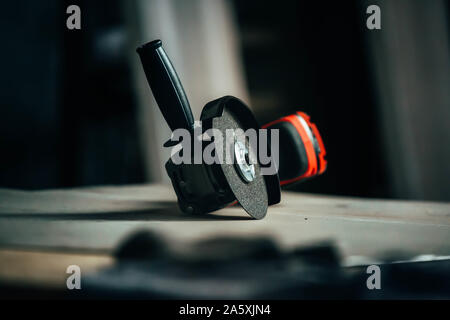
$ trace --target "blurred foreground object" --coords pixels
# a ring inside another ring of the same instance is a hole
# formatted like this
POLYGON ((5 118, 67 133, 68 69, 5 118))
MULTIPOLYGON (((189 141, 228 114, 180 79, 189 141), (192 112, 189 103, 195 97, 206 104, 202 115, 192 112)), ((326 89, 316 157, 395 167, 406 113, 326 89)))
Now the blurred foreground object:
POLYGON ((163 237, 147 232, 140 232, 129 237, 116 251, 117 263, 112 267, 90 276, 85 283, 87 296, 116 298, 155 299, 375 299, 423 298, 432 299, 450 298, 450 277, 447 272, 450 265, 450 257, 443 260, 407 261, 397 262, 398 257, 392 256, 377 264, 381 269, 382 290, 369 290, 366 285, 368 274, 367 265, 343 266, 339 253, 333 243, 320 243, 287 250, 281 249, 274 241, 267 237, 214 237, 186 245, 182 251, 174 250, 163 237))

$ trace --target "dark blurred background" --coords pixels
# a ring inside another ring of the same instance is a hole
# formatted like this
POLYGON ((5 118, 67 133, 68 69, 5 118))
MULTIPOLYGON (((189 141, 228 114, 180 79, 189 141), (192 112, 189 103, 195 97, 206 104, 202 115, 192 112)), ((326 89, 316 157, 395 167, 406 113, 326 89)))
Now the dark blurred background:
POLYGON ((318 126, 327 148, 328 170, 323 176, 299 185, 295 190, 343 195, 450 201, 450 105, 449 2, 444 0, 352 1, 234 1, 220 0, 48 1, 19 0, 3 2, 0 17, 2 48, 0 55, 0 187, 27 189, 57 188, 105 184, 129 184, 168 181, 162 168, 168 156, 162 145, 169 133, 144 78, 135 49, 138 45, 160 37, 181 78, 197 120, 204 103, 226 94, 240 97, 250 105, 261 124, 299 110, 307 112, 318 126), (73 3, 81 7, 81 30, 68 30, 66 8, 73 3), (381 7, 381 30, 368 30, 366 9, 371 3, 381 7))

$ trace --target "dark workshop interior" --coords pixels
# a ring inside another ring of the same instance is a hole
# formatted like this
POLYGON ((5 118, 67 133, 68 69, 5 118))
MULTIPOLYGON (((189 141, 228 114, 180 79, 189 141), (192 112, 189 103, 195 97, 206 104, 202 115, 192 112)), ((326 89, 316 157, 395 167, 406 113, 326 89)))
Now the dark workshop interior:
MULTIPOLYGON (((0 31, 2 42, 0 54, 0 190, 0 224, 3 229, 20 230, 20 223, 36 223, 41 235, 63 223, 84 223, 78 212, 72 212, 69 217, 60 219, 50 206, 16 210, 30 215, 15 223, 12 191, 85 190, 102 187, 97 193, 109 192, 110 188, 137 188, 135 195, 140 202, 129 208, 133 233, 140 229, 139 219, 149 220, 144 212, 145 198, 138 186, 150 184, 171 185, 164 168, 168 151, 161 146, 170 136, 170 131, 160 114, 141 68, 136 49, 139 45, 155 39, 162 40, 183 84, 196 120, 206 102, 225 95, 237 96, 249 105, 259 123, 263 124, 301 110, 309 115, 320 131, 326 147, 328 166, 325 174, 294 186, 279 210, 301 206, 301 197, 323 197, 332 210, 359 213, 347 199, 334 206, 330 200, 350 197, 361 207, 373 202, 374 217, 391 208, 379 198, 394 206, 397 200, 414 201, 409 210, 407 204, 394 214, 407 222, 404 239, 392 228, 392 240, 399 246, 382 255, 387 260, 402 260, 397 253, 401 245, 408 243, 416 223, 436 223, 437 233, 428 225, 417 238, 417 253, 449 256, 450 146, 450 38, 449 1, 445 0, 359 0, 352 1, 160 0, 72 0, 4 1, 0 13, 0 31), (368 30, 366 7, 378 4, 382 13, 382 30, 368 30), (66 7, 74 4, 81 8, 81 30, 68 30, 66 7), (38 222, 31 214, 36 211, 50 214, 38 222), (418 212, 423 209, 426 214, 439 213, 439 218, 422 218, 418 212), (437 236, 434 248, 427 238, 433 232, 437 236)), ((293 259, 308 261, 301 272, 309 272, 309 259, 318 259, 335 272, 330 291, 322 293, 331 283, 299 283, 303 291, 253 287, 255 294, 242 295, 219 291, 217 298, 270 298, 280 290, 280 298, 337 297, 344 286, 344 276, 334 267, 340 263, 335 251, 334 231, 330 228, 331 243, 281 253, 270 237, 243 241, 244 252, 234 252, 241 265, 251 264, 263 250, 267 265, 287 263, 293 259)), ((446 266, 435 265, 433 271, 419 267, 385 267, 393 284, 385 297, 423 297, 417 292, 426 291, 425 297, 450 297, 447 259, 446 266), (423 272, 443 286, 432 286, 421 277, 411 293, 396 276, 423 272)), ((170 240, 155 238, 163 232, 171 240, 170 227, 147 234, 143 231, 130 238, 128 232, 121 231, 120 246, 116 240, 99 240, 101 255, 114 245, 114 258, 136 258, 136 248, 156 248, 150 259, 163 257, 155 272, 165 274, 180 257, 168 249, 170 240)), ((134 270, 135 277, 145 273, 145 267, 124 262, 121 268, 115 267, 97 277, 89 278, 92 297, 139 297, 123 270, 134 270), (124 280, 124 292, 112 293, 104 284, 114 277, 124 280)), ((207 240, 201 238, 193 246, 222 249, 232 253, 239 239, 207 240)), ((114 215, 105 217, 95 209, 83 209, 105 223, 125 223, 127 204, 114 215)), ((11 238, 6 231, 0 237, 0 249, 27 248, 26 242, 11 238)), ((361 294, 357 276, 342 295, 351 298, 376 298, 380 296, 361 294)), ((156 291, 144 293, 147 298, 186 298, 190 292, 156 291)), ((0 297, 23 297, 25 292, 9 283, 0 292, 0 297)), ((186 255, 187 271, 174 270, 201 278, 201 273, 186 255)), ((173 208, 171 187, 162 197, 159 206, 173 208)), ((33 248, 41 246, 38 235, 29 237, 33 248)), ((221 261, 211 249, 202 258, 221 261)), ((212 268, 220 274, 229 272, 216 266, 212 268)), ((314 269, 321 277, 327 269, 314 269)), ((372 235, 362 235, 365 240, 372 241, 372 235)), ((278 283, 290 282, 287 276, 278 283)), ((348 254, 356 256, 358 248, 348 254)), ((49 297, 59 295, 50 290, 49 297)), ((41 245, 48 249, 47 239, 41 245)), ((199 292, 194 298, 204 299, 199 292)))
MULTIPOLYGON (((373 63, 374 55, 388 54, 372 49, 382 41, 412 41, 424 61, 417 68, 432 68, 438 72, 446 73, 448 63, 448 21, 446 12, 440 12, 445 34, 438 36, 447 42, 435 44, 447 52, 438 62, 427 49, 428 30, 419 31, 422 21, 413 17, 420 12, 447 8, 448 2, 432 1, 435 6, 413 1, 399 1, 397 11, 409 14, 414 25, 406 25, 405 35, 414 35, 413 39, 380 39, 383 35, 369 32, 364 26, 366 17, 364 2, 354 1, 323 3, 319 1, 285 1, 281 4, 269 1, 230 1, 235 34, 243 69, 239 71, 245 79, 251 106, 260 122, 265 123, 300 109, 308 113, 320 127, 326 144, 329 163, 327 174, 297 187, 298 191, 368 197, 449 201, 450 197, 450 156, 448 148, 450 136, 448 82, 435 89, 440 96, 423 92, 422 103, 407 106, 414 114, 413 118, 403 114, 409 111, 395 105, 392 96, 378 88, 377 81, 402 81, 394 70, 385 70, 393 79, 376 79, 373 63), (400 160, 395 144, 402 138, 407 140, 409 154, 400 160), (385 120, 395 110, 397 118, 385 120), (427 153, 426 158, 417 157, 417 153, 427 153), (383 112, 382 108, 397 109, 383 112)), ((1 187, 29 189, 61 188, 105 184, 128 184, 150 182, 152 175, 146 175, 145 145, 139 143, 138 109, 127 46, 135 47, 138 42, 130 44, 127 11, 121 1, 78 1, 85 10, 82 32, 54 27, 63 23, 66 17, 64 8, 74 1, 47 1, 43 4, 22 0, 6 2, 2 15, 4 49, 1 54, 2 72, 1 144, 2 148, 0 183, 1 187)), ((403 95, 410 95, 415 86, 441 80, 429 74, 413 83, 405 83, 403 95)), ((398 59, 414 53, 398 43, 398 59)), ((191 74, 180 74, 187 83, 191 74)))

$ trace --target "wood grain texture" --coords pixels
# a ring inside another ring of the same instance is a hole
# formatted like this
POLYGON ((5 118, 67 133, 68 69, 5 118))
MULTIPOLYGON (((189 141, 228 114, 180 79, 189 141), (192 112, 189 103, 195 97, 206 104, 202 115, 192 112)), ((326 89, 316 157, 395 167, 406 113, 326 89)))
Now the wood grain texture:
POLYGON ((344 257, 359 255, 377 257, 393 252, 402 252, 408 255, 429 254, 450 255, 450 205, 446 203, 374 200, 340 197, 322 196, 283 192, 281 204, 270 207, 266 218, 260 221, 252 220, 240 207, 230 207, 205 216, 188 216, 178 210, 175 196, 170 186, 158 185, 103 187, 30 192, 13 190, 0 190, 0 247, 7 249, 28 249, 80 253, 89 251, 109 255, 124 238, 139 230, 152 230, 170 239, 176 245, 182 246, 189 242, 217 235, 240 236, 264 235, 274 238, 282 247, 289 248, 308 245, 320 241, 330 241, 335 243, 344 257))

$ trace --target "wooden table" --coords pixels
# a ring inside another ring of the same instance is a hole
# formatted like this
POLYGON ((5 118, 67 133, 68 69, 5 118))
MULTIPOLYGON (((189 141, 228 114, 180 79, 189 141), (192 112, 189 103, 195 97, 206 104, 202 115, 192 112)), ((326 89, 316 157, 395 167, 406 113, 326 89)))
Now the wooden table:
POLYGON ((61 288, 65 285, 67 265, 78 264, 84 272, 91 272, 112 264, 114 260, 111 255, 114 250, 123 239, 137 230, 148 229, 165 236, 175 246, 182 247, 193 241, 219 235, 270 236, 286 249, 327 241, 335 243, 343 257, 344 264, 350 265, 364 261, 375 261, 392 252, 400 252, 406 258, 422 255, 450 256, 450 204, 444 203, 380 200, 324 196, 284 192, 280 204, 269 208, 266 218, 259 221, 253 220, 239 207, 227 208, 205 216, 188 216, 177 209, 175 194, 170 186, 158 185, 143 185, 119 187, 100 187, 30 192, 4 189, 0 189, 0 283, 4 283, 61 288))

